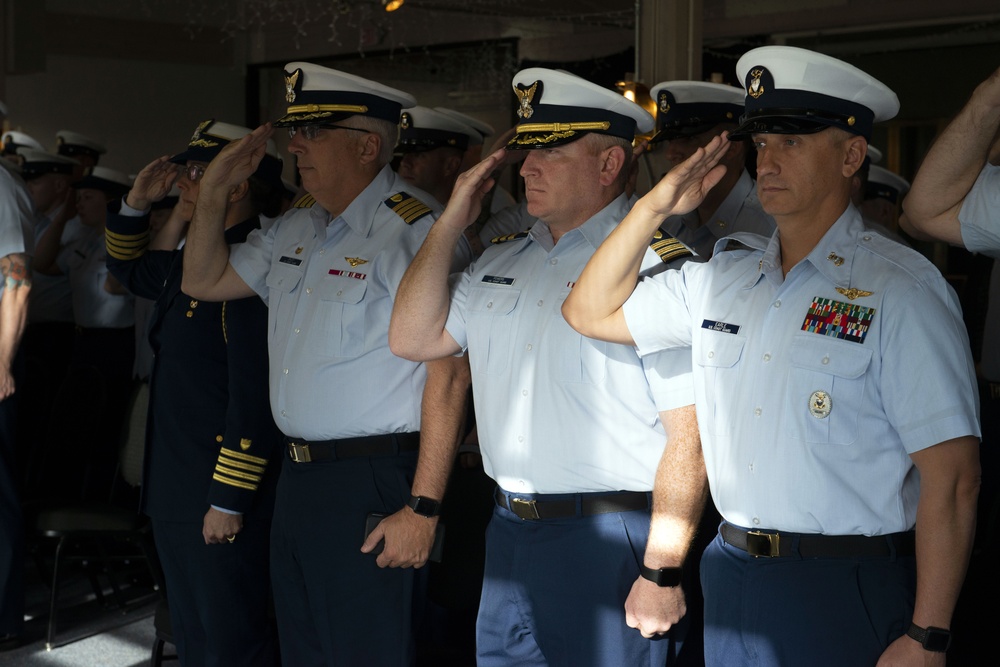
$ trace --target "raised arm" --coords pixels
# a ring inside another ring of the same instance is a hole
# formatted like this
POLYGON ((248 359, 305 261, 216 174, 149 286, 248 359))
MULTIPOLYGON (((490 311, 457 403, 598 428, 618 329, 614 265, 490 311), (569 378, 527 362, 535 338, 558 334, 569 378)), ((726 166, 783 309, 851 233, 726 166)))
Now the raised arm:
POLYGON ((904 215, 900 222, 905 230, 919 237, 930 237, 958 245, 963 244, 958 215, 964 200, 986 163, 1000 127, 1000 68, 977 87, 967 103, 936 140, 925 157, 913 181, 912 186, 903 203, 904 215))
POLYGON ((689 159, 671 169, 650 192, 639 200, 625 218, 600 246, 588 263, 562 307, 563 316, 572 327, 585 336, 622 344, 634 344, 625 322, 622 307, 636 286, 643 256, 654 233, 665 217, 686 213, 694 209, 725 174, 725 167, 717 164, 728 148, 728 140, 724 134, 715 138, 703 148, 699 148, 689 159))
POLYGON ((229 247, 224 238, 226 211, 231 203, 234 189, 248 179, 255 171, 266 151, 267 142, 274 130, 269 123, 259 127, 251 133, 225 147, 212 161, 201 178, 198 200, 186 240, 182 290, 193 297, 213 301, 222 301, 252 296, 254 292, 242 279, 229 263, 229 247))
POLYGON ((396 296, 389 331, 389 344, 393 354, 415 361, 426 361, 441 358, 458 352, 460 348, 445 328, 450 302, 448 278, 451 259, 455 246, 467 227, 475 221, 480 211, 483 198, 493 185, 492 173, 504 159, 504 151, 497 151, 458 178, 452 195, 444 212, 434 224, 416 256, 404 275, 396 296))

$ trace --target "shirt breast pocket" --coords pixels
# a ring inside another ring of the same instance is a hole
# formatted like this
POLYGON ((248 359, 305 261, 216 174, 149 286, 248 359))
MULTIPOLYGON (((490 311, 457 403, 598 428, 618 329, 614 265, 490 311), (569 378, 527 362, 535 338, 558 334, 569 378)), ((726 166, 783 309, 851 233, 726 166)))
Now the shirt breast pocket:
POLYGON ((561 309, 563 303, 570 293, 567 292, 559 296, 552 314, 553 324, 557 334, 552 340, 559 346, 554 355, 556 355, 559 380, 568 383, 581 383, 596 384, 604 381, 608 359, 607 354, 608 343, 583 336, 571 328, 562 316, 561 309))
POLYGON ((266 278, 265 283, 268 289, 269 326, 268 333, 269 342, 273 340, 279 322, 290 325, 294 312, 294 299, 290 295, 298 286, 302 278, 302 271, 283 265, 278 265, 272 267, 266 278))
POLYGON ((316 291, 320 303, 315 324, 310 332, 312 348, 324 356, 345 357, 359 356, 364 350, 366 330, 365 323, 366 310, 364 299, 367 289, 367 281, 336 276, 327 276, 316 291))
POLYGON ((513 315, 520 297, 520 290, 478 287, 470 290, 467 302, 468 321, 467 325, 470 365, 478 372, 489 374, 497 374, 506 370, 510 356, 513 332, 513 315))
POLYGON ((703 415, 699 412, 698 418, 707 420, 706 428, 714 435, 727 436, 731 434, 738 408, 737 384, 737 375, 746 339, 732 334, 703 330, 696 346, 692 350, 694 364, 701 368, 708 414, 703 415))
POLYGON ((790 353, 791 368, 784 408, 788 411, 794 436, 806 442, 815 444, 850 445, 858 440, 860 415, 867 401, 865 394, 868 370, 872 357, 872 351, 859 346, 852 348, 849 343, 831 344, 821 339, 813 340, 806 337, 798 337, 791 342, 790 353))

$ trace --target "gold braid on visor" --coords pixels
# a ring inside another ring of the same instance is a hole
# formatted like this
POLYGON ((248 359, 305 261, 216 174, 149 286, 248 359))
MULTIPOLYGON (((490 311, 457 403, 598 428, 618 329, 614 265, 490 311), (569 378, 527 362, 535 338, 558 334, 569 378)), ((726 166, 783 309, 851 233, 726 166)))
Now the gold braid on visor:
POLYGON ((306 104, 302 105, 289 106, 286 111, 286 115, 300 113, 313 113, 323 111, 335 112, 340 111, 359 114, 368 112, 368 107, 364 105, 321 104, 306 104))
POLYGON ((521 145, 544 144, 574 136, 577 132, 603 130, 609 129, 611 124, 607 121, 597 122, 555 123, 545 123, 523 124, 516 126, 516 135, 507 145, 521 145), (548 132, 550 134, 534 134, 534 133, 548 132))

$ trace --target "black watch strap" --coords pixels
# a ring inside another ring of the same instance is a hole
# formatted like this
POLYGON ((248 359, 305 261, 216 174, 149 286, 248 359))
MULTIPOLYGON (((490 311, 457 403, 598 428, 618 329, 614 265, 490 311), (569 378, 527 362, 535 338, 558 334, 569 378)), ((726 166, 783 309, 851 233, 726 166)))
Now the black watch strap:
POLYGON ((920 643, 925 650, 936 652, 946 652, 950 646, 952 636, 949 630, 942 628, 930 626, 924 629, 912 622, 907 631, 907 635, 920 643))
POLYGON ((415 513, 429 518, 440 515, 441 506, 441 502, 430 498, 419 496, 411 496, 407 504, 415 513))
POLYGON ((679 567, 668 567, 656 569, 650 568, 640 563, 640 572, 642 577, 652 582, 661 587, 674 587, 680 585, 682 569, 679 567))

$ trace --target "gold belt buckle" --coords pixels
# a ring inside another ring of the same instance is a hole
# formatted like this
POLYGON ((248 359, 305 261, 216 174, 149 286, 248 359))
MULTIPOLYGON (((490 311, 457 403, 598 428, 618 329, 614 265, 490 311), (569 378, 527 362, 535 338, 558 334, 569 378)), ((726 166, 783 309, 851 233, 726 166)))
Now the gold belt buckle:
POLYGON ((532 499, 514 498, 510 498, 511 503, 510 508, 517 516, 523 519, 540 519, 537 509, 536 500, 532 499))
POLYGON ((754 530, 747 532, 747 552, 754 557, 778 557, 780 554, 780 535, 772 533, 766 533, 754 530))
POLYGON ((298 463, 307 462, 311 462, 311 457, 308 444, 288 443, 289 451, 292 461, 298 463))

